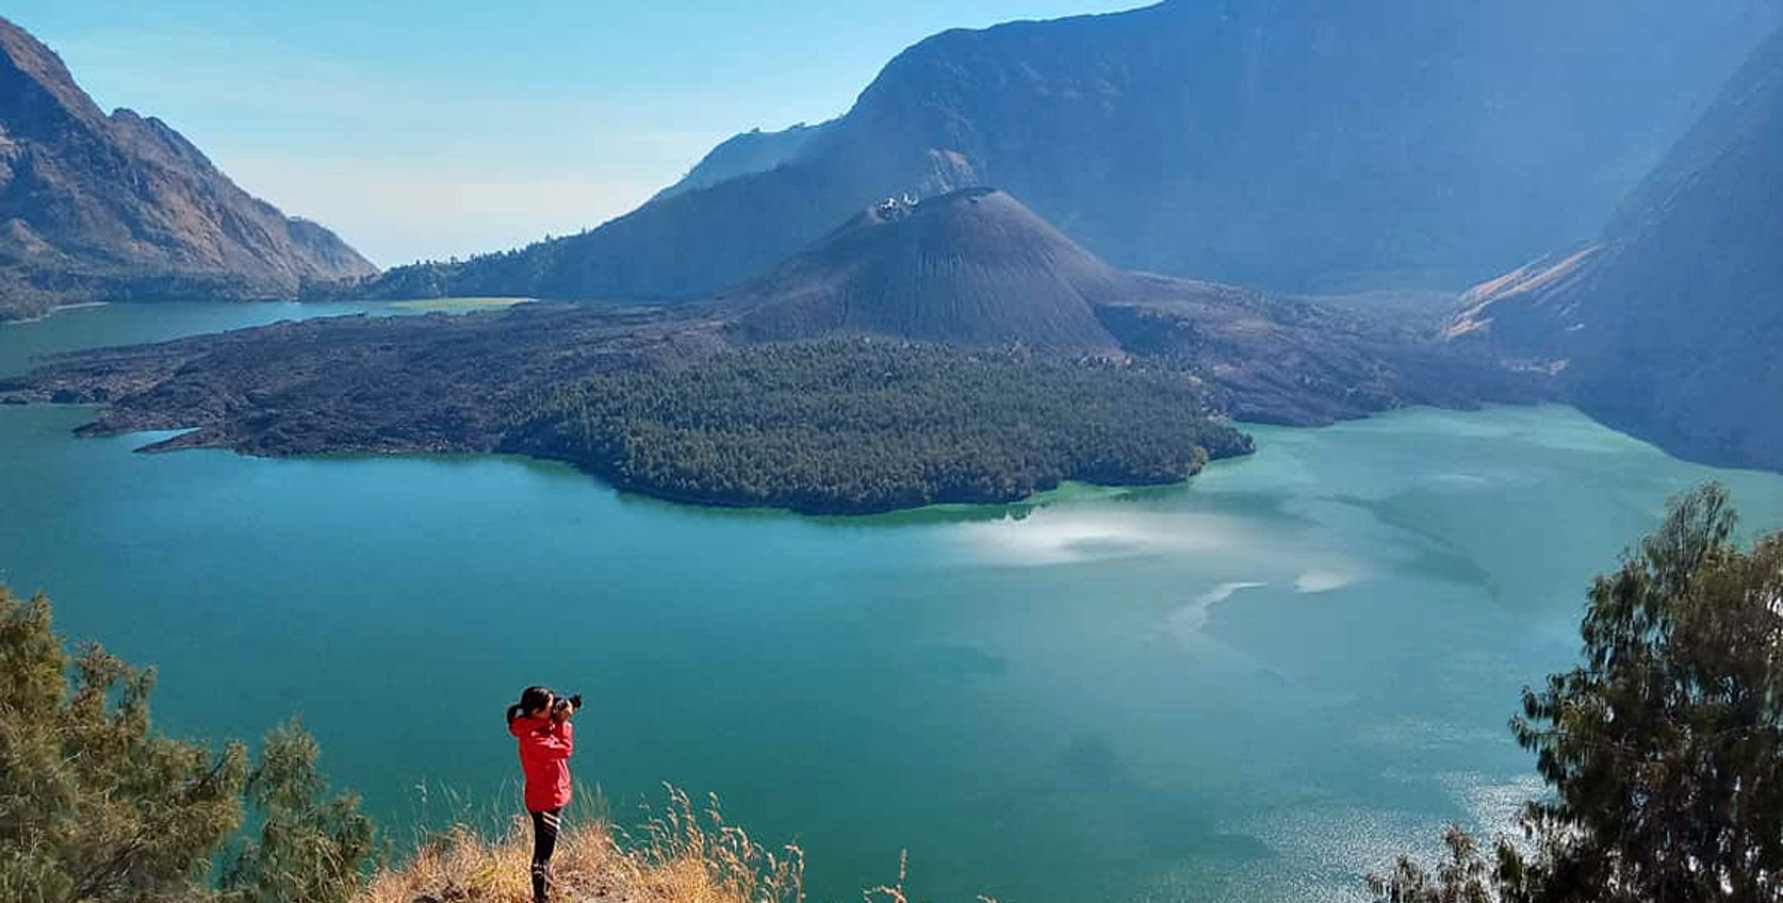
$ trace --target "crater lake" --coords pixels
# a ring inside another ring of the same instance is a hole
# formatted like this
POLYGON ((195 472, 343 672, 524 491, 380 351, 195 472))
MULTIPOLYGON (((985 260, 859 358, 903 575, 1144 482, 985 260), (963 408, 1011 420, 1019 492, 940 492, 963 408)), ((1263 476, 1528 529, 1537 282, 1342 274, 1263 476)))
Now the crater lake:
MULTIPOLYGON (((266 461, 218 451, 132 454, 163 434, 74 439, 90 408, 0 407, 0 583, 54 598, 59 631, 160 669, 153 710, 159 727, 183 738, 252 740, 294 714, 321 740, 325 771, 397 835, 461 820, 498 827, 519 811, 517 760, 500 714, 526 684, 584 693, 573 768, 589 808, 627 825, 664 800, 662 782, 721 799, 727 818, 771 845, 796 840, 809 856, 813 899, 845 899, 896 876, 900 850, 909 849, 911 885, 924 899, 1317 901, 1366 899, 1360 875, 1402 851, 1431 852, 1443 825, 1459 821, 1497 832, 1541 783, 1506 728, 1522 687, 1572 663, 1588 580, 1660 520, 1666 498, 1710 478, 1730 486, 1748 534, 1783 528, 1783 476, 1686 464, 1562 407, 1407 410, 1318 430, 1254 427, 1256 455, 1215 465, 1186 485, 1125 491, 1073 485, 1019 506, 934 508, 857 519, 696 508, 627 495, 562 466, 502 457, 355 456, 266 461)), ((299 315, 413 312, 385 305, 175 305, 90 307, 0 329, 0 373, 19 373, 31 355, 238 327, 299 315)))

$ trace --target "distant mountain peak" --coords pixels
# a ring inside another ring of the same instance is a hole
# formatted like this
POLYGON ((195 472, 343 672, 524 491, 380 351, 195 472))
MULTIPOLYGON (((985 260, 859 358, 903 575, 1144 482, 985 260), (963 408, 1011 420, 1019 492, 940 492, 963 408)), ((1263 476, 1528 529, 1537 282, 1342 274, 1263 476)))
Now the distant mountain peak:
POLYGON ((104 114, 78 86, 63 62, 57 54, 22 28, 4 17, 0 17, 0 110, 24 113, 26 118, 37 120, 53 111, 90 123, 104 120, 104 114))

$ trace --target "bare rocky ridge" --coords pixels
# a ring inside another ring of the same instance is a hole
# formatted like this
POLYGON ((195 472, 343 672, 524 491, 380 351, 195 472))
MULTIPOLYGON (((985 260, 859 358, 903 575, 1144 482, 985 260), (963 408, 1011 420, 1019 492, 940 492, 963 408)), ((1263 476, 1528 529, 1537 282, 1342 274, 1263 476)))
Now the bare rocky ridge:
POLYGON ((194 146, 162 121, 123 109, 104 115, 50 49, 9 21, 0 18, 0 319, 38 312, 54 304, 78 301, 208 297, 231 299, 296 298, 304 281, 368 276, 377 269, 324 227, 286 215, 237 187, 194 146))
POLYGON ((1507 366, 1547 374, 1559 390, 1595 418, 1687 457, 1715 464, 1783 469, 1783 422, 1773 416, 1783 395, 1783 252, 1783 46, 1783 31, 1772 36, 1726 87, 1716 102, 1610 221, 1599 243, 1544 258, 1472 290, 1447 328, 1451 343, 1489 350, 1507 366))
POLYGON ((1114 266, 1298 292, 1417 286, 1461 287, 1554 246, 1590 236, 1768 27, 1783 21, 1783 10, 1767 0, 1579 0, 1561 4, 1524 0, 1481 5, 1394 0, 1359 5, 1328 0, 1176 0, 1129 12, 945 32, 920 42, 891 60, 844 117, 810 129, 733 138, 682 182, 638 209, 588 232, 458 264, 422 264, 335 291, 387 297, 445 292, 557 298, 688 300, 763 274, 861 208, 887 197, 931 195, 980 184, 1001 186, 1114 266))

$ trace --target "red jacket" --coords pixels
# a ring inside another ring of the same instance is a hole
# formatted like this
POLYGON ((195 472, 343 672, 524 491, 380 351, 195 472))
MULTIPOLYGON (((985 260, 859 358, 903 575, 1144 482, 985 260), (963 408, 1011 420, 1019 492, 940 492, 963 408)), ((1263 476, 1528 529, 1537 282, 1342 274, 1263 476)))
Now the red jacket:
POLYGON ((518 740, 518 750, 525 778, 524 802, 527 810, 537 812, 553 810, 566 805, 571 797, 571 780, 567 761, 573 750, 573 728, 568 720, 538 719, 523 716, 510 721, 510 731, 518 740))

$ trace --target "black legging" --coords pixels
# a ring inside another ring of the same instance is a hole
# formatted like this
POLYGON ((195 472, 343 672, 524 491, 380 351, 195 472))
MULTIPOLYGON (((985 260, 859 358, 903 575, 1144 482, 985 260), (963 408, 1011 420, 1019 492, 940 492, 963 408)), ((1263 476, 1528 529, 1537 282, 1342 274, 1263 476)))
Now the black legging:
POLYGON ((531 875, 535 901, 546 901, 551 883, 550 860, 554 851, 560 827, 562 807, 550 810, 530 812, 535 832, 535 839, 532 858, 531 875))

